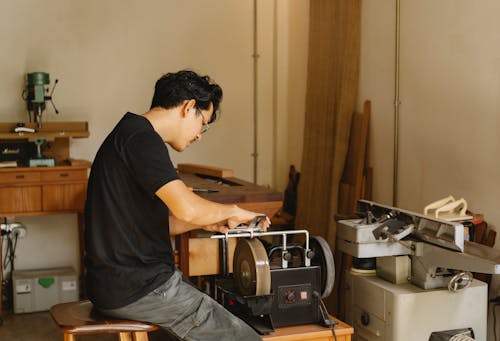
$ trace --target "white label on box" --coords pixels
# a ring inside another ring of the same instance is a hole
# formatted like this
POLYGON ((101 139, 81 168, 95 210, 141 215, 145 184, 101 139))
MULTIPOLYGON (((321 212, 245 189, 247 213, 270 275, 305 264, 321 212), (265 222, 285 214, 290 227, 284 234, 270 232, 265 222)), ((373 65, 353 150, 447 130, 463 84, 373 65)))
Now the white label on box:
POLYGON ((62 281, 62 290, 65 291, 69 291, 76 290, 76 281, 62 281))
POLYGON ((20 284, 16 285, 16 293, 20 294, 25 293, 30 293, 31 291, 31 285, 27 283, 23 284, 20 284))

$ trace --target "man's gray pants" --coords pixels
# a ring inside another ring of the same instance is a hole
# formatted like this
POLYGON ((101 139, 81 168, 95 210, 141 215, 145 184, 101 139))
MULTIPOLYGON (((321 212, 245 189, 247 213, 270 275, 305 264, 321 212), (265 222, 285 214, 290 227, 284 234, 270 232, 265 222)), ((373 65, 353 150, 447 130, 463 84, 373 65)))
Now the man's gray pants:
POLYGON ((181 272, 177 270, 168 281, 142 298, 126 306, 115 309, 98 309, 104 314, 118 318, 149 322, 158 325, 182 340, 210 341, 235 340, 241 341, 252 340, 261 340, 257 333, 243 321, 236 317, 214 300, 191 285, 183 281, 181 272))

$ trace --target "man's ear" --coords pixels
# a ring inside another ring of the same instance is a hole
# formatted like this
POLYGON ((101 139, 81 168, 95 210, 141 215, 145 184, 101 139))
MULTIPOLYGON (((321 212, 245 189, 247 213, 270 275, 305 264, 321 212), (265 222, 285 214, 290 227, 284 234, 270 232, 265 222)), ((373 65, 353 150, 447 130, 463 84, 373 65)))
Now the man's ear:
POLYGON ((187 115, 191 109, 195 108, 196 101, 193 99, 189 99, 191 100, 185 100, 182 105, 182 115, 183 117, 187 116, 187 115))

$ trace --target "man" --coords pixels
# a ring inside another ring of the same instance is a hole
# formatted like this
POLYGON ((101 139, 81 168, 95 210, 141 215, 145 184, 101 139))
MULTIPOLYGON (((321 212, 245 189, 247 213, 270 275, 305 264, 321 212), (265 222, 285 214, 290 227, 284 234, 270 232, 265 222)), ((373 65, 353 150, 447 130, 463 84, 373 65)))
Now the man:
MULTIPOLYGON (((187 283, 183 282, 181 273, 175 268, 170 236, 198 228, 224 233, 233 228, 254 218, 258 214, 244 210, 234 205, 224 205, 208 201, 194 194, 180 179, 171 161, 165 143, 181 153, 192 143, 201 139, 201 135, 215 119, 223 91, 206 76, 202 77, 191 71, 180 71, 166 74, 157 81, 150 111, 140 115, 127 112, 102 144, 96 155, 90 174, 85 212, 86 281, 87 295, 98 310, 105 314, 122 318, 153 322, 184 340, 260 340, 257 334, 243 322, 232 315, 212 299, 187 283), (169 212, 183 224, 176 224, 176 231, 169 227, 169 212)), ((267 218, 264 228, 270 226, 267 218)))

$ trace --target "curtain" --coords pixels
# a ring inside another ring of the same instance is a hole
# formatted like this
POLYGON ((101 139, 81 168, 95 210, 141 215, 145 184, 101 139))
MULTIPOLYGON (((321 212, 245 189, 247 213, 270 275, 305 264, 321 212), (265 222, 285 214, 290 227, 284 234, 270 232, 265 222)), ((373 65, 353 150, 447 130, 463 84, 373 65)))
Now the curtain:
POLYGON ((357 96, 360 52, 360 0, 310 0, 310 23, 305 122, 304 127, 303 155, 301 169, 301 179, 298 190, 296 228, 307 228, 312 236, 319 235, 326 239, 333 251, 335 247, 336 228, 334 216, 338 208, 339 183, 343 172, 348 146, 351 118, 355 109, 357 96))

